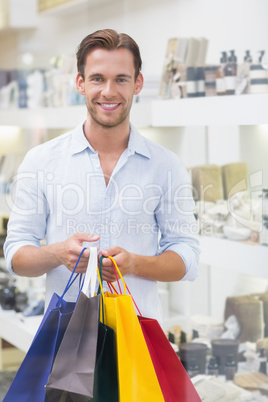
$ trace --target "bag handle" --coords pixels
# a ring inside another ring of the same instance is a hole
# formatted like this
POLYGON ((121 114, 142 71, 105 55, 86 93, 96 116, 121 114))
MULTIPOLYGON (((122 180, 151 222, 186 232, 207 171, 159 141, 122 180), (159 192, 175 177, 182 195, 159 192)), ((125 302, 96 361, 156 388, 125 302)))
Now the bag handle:
POLYGON ((100 266, 101 267, 97 268, 97 273, 99 281, 99 286, 97 294, 99 294, 101 293, 100 303, 100 307, 99 316, 102 315, 102 320, 103 324, 105 323, 104 316, 104 294, 103 287, 102 270, 102 258, 100 262, 100 266))
MULTIPOLYGON (((118 284, 120 291, 121 294, 126 295, 126 292, 127 286, 119 269, 113 257, 109 256, 107 256, 113 263, 113 265, 114 269, 118 284), (117 273, 118 273, 122 282, 124 286, 124 292, 122 293, 118 278, 117 273)), ((100 264, 102 262, 103 258, 107 258, 103 256, 101 256, 100 260, 100 264)))
POLYGON ((81 282, 82 274, 77 273, 74 277, 74 275, 78 264, 82 256, 82 255, 86 249, 86 248, 87 247, 83 248, 78 258, 74 268, 71 274, 64 290, 56 305, 58 308, 61 303, 65 295, 77 278, 79 275, 80 279, 80 283, 79 287, 80 287, 79 293, 80 295, 81 287, 81 282))
MULTIPOLYGON (((127 290, 132 299, 133 302, 140 316, 142 316, 142 315, 131 293, 117 265, 113 257, 109 256, 106 257, 110 259, 111 259, 117 280, 118 286, 120 290, 120 294, 126 295, 126 290, 127 290), (120 286, 119 281, 117 274, 118 273, 122 282, 124 286, 124 292, 123 294, 120 286)), ((115 288, 113 284, 114 283, 108 282, 108 285, 111 291, 111 287, 113 288, 116 293, 118 293, 115 289, 115 288)), ((104 258, 106 258, 103 256, 101 256, 100 261, 100 267, 103 259, 104 258)))
POLYGON ((98 264, 97 259, 97 247, 89 247, 90 251, 90 255, 89 258, 86 272, 83 281, 82 289, 81 291, 88 297, 93 297, 95 293, 96 286, 97 280, 97 268, 98 264))

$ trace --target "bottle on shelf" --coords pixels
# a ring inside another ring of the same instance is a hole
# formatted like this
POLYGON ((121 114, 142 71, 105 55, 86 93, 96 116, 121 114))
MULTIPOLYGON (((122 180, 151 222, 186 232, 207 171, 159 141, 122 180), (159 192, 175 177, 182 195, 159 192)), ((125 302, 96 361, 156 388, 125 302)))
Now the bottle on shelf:
POLYGON ((231 95, 235 94, 236 81, 237 73, 237 58, 234 50, 231 50, 229 55, 228 60, 224 67, 224 74, 226 87, 226 91, 227 95, 231 95))
POLYGON ((267 93, 268 91, 268 71, 263 65, 263 58, 265 54, 265 50, 260 50, 259 53, 258 63, 252 63, 250 67, 250 87, 249 91, 251 94, 260 93, 267 93))
POLYGON ((243 63, 237 67, 237 76, 235 92, 236 95, 246 94, 249 93, 250 83, 250 67, 252 63, 252 57, 250 53, 250 50, 246 50, 243 63))
POLYGON ((261 348, 259 354, 259 372, 264 373, 262 374, 267 374, 267 357, 266 352, 264 348, 261 348))
POLYGON ((189 366, 188 367, 187 372, 190 378, 191 378, 199 374, 199 367, 195 358, 191 358, 189 362, 189 366))
POLYGON ((196 68, 196 87, 197 95, 198 97, 202 97, 205 96, 205 78, 204 67, 202 66, 196 68))
POLYGON ((207 369, 207 374, 209 375, 218 376, 219 372, 219 369, 216 357, 212 356, 209 361, 207 369))
POLYGON ((227 54, 224 50, 222 53, 222 57, 220 59, 220 65, 216 73, 216 89, 217 95, 226 95, 226 86, 224 76, 224 70, 227 60, 227 54))
POLYGON ((236 364, 234 359, 234 355, 232 354, 228 354, 227 357, 225 367, 224 369, 225 373, 225 377, 228 382, 228 380, 232 381, 234 378, 234 377, 236 370, 236 364))
POLYGON ((187 97, 190 98, 195 97, 197 96, 196 77, 196 71, 195 67, 190 66, 188 67, 187 68, 186 75, 186 79, 187 97))

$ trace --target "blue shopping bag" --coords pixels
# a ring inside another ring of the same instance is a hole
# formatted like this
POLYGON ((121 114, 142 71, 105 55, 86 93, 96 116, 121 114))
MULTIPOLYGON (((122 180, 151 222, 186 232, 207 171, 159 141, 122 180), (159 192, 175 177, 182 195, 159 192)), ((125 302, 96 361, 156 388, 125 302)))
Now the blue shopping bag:
MULTIPOLYGON (((53 366, 46 385, 47 399, 49 401, 57 400, 57 395, 63 394, 67 394, 71 400, 80 402, 87 401, 93 397, 93 392, 97 351, 99 315, 99 295, 95 295, 97 280, 97 247, 91 247, 87 270, 83 282, 82 288, 71 318, 54 361, 53 366)), ((65 398, 63 395, 58 398, 58 402, 65 398)))
POLYGON ((85 249, 85 247, 81 253, 64 291, 61 297, 54 293, 30 347, 22 363, 19 368, 13 381, 6 395, 2 402, 44 402, 45 396, 45 388, 52 366, 54 360, 75 307, 76 302, 68 302, 64 300, 64 295, 72 285, 79 275, 79 274, 74 275, 76 268, 85 249))

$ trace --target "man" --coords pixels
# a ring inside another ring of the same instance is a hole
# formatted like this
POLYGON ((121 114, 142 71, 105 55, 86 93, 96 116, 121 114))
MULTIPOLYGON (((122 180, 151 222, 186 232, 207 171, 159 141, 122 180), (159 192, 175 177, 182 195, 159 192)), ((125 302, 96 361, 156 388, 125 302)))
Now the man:
MULTIPOLYGON (((87 120, 74 130, 29 151, 20 167, 16 181, 16 196, 8 227, 8 234, 4 249, 8 268, 11 273, 31 277, 46 274, 46 303, 54 292, 61 293, 84 245, 98 244, 101 255, 114 257, 142 314, 161 320, 161 308, 157 293, 157 281, 194 280, 197 274, 199 250, 198 243, 194 235, 195 221, 193 214, 194 207, 187 171, 176 155, 166 149, 143 138, 130 123, 129 118, 133 97, 141 91, 143 84, 140 53, 136 42, 127 35, 107 29, 98 31, 84 38, 77 50, 78 73, 75 83, 80 94, 85 96, 87 111, 87 120), (40 241, 45 238, 47 245, 40 247, 40 241)), ((115 281, 115 274, 110 259, 103 259, 103 280, 115 281)), ((77 272, 85 272, 90 250, 86 250, 77 268, 77 272)), ((78 290, 74 288, 69 295, 70 299, 76 297, 78 290)))

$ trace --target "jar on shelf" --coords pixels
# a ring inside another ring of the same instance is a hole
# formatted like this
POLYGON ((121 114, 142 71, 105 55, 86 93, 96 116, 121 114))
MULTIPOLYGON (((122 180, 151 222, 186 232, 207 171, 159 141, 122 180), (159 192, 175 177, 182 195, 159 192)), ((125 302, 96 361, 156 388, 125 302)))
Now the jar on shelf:
POLYGON ((234 378, 236 370, 236 363, 233 354, 228 354, 227 357, 225 365, 225 370, 224 368, 225 373, 225 377, 227 381, 232 381, 234 378))

